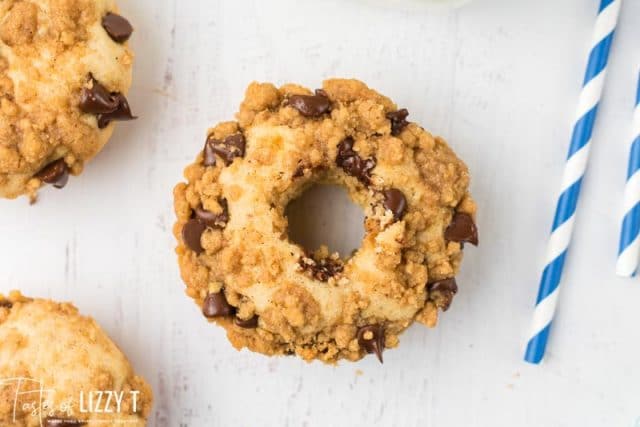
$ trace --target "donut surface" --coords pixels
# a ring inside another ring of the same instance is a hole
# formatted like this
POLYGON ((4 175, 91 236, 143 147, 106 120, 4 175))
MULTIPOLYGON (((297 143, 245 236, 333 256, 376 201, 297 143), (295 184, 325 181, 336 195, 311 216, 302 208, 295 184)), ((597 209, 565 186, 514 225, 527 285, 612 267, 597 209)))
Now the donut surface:
POLYGON ((125 425, 136 427, 144 427, 150 412, 153 398, 152 391, 143 378, 135 374, 126 357, 93 319, 80 315, 75 307, 67 303, 59 303, 48 300, 25 298, 16 291, 7 296, 0 295, 0 425, 14 427, 56 427, 75 426, 96 427, 100 426, 113 427, 125 425), (112 393, 109 405, 107 392, 112 393), (101 396, 100 403, 96 400, 101 396))
POLYGON ((1 0, 0 5, 0 197, 11 198, 27 193, 34 200, 37 190, 44 184, 51 184, 60 189, 65 185, 70 175, 80 175, 85 163, 100 151, 112 134, 114 121, 133 119, 131 111, 125 96, 130 86, 133 55, 126 43, 133 30, 127 20, 117 14, 115 0, 1 0))
POLYGON ((477 243, 477 231, 473 220, 476 208, 468 190, 470 173, 445 142, 407 120, 408 112, 357 80, 331 79, 314 92, 297 85, 250 84, 235 121, 221 123, 209 130, 204 149, 185 171, 186 183, 179 183, 174 190, 179 263, 188 294, 202 309, 204 316, 224 327, 232 344, 269 355, 295 354, 306 360, 318 359, 331 363, 340 359, 357 360, 370 352, 382 359, 382 350, 398 345, 398 335, 415 320, 433 328, 436 323, 439 309, 447 309, 456 290, 455 276, 461 263, 463 242, 477 243), (323 247, 311 254, 287 238, 286 205, 316 183, 342 185, 365 212, 365 235, 359 249, 346 260, 323 247))

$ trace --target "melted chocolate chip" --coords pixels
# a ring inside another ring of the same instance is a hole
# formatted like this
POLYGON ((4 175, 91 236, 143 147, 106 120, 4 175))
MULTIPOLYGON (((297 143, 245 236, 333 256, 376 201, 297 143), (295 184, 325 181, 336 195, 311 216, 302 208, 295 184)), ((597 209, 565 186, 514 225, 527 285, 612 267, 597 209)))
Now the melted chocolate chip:
POLYGON ((130 107, 128 102, 125 96, 119 93, 112 94, 117 101, 117 105, 114 111, 98 115, 98 127, 102 129, 109 125, 113 121, 127 121, 134 120, 138 117, 132 115, 130 107))
POLYGON ((196 219, 205 225, 209 227, 216 228, 224 228, 229 219, 228 209, 228 205, 226 199, 221 199, 219 203, 223 209, 221 213, 216 214, 206 210, 201 207, 195 209, 194 213, 196 219))
POLYGON ((205 299, 203 304, 202 311, 205 317, 209 318, 222 317, 229 317, 235 314, 235 308, 229 304, 223 291, 219 291, 221 292, 209 294, 205 299))
POLYGON ((46 166, 35 175, 35 177, 46 183, 51 184, 56 188, 61 189, 67 184, 69 176, 69 169, 65 161, 62 158, 50 163, 46 166))
POLYGON ((384 327, 381 325, 369 325, 360 328, 357 333, 358 344, 369 354, 375 353, 381 363, 383 363, 383 359, 382 355, 385 345, 385 336, 384 327))
POLYGON ((198 254, 202 253, 204 250, 201 244, 201 237, 206 229, 206 225, 197 219, 192 217, 183 227, 182 232, 182 238, 185 245, 198 254))
POLYGON ((69 418, 47 417, 45 420, 44 427, 66 427, 83 426, 87 424, 87 422, 69 418))
POLYGON ((444 311, 448 310, 455 295, 458 291, 458 287, 455 278, 448 278, 431 283, 428 285, 429 297, 439 307, 444 311))
POLYGON ((304 167, 303 165, 299 165, 294 172, 292 176, 294 178, 298 178, 304 176, 304 167))
POLYGON ((109 12, 102 18, 102 25, 112 40, 118 43, 123 43, 128 40, 133 32, 133 28, 127 19, 121 16, 111 12, 109 12))
POLYGON ((258 325, 258 321, 259 317, 255 314, 252 318, 245 320, 241 319, 237 317, 234 318, 234 323, 241 328, 250 329, 256 328, 258 325))
POLYGON ((205 143, 204 154, 204 166, 214 166, 216 163, 216 155, 220 156, 227 166, 232 163, 233 159, 237 157, 244 157, 246 142, 244 136, 240 133, 226 137, 224 140, 213 139, 213 137, 209 137, 205 143))
POLYGON ((0 308, 7 308, 11 309, 13 306, 13 305, 10 301, 6 300, 0 300, 0 308))
POLYGON ((192 250, 198 254, 202 253, 204 250, 201 244, 201 237, 207 227, 216 228, 224 228, 229 220, 228 205, 226 199, 220 199, 219 202, 223 211, 217 214, 206 210, 201 206, 193 210, 192 218, 183 226, 182 235, 184 243, 192 250))
POLYGON ((369 158, 364 160, 353 150, 354 140, 350 137, 346 137, 338 146, 338 153, 336 159, 336 164, 344 170, 348 175, 353 176, 366 185, 370 185, 371 172, 376 166, 376 158, 369 158))
POLYGON ((115 110, 118 105, 118 101, 106 88, 91 76, 90 78, 92 83, 91 88, 83 88, 81 92, 79 107, 83 112, 90 114, 100 114, 109 113, 115 110))
POLYGON ((321 89, 315 90, 315 95, 291 95, 288 99, 288 105, 289 105, 299 111, 303 116, 310 117, 317 117, 330 111, 331 107, 331 103, 325 91, 321 89))
POLYGON ((449 241, 460 242, 467 242, 477 246, 479 242, 478 237, 478 230, 471 216, 465 213, 455 213, 451 222, 445 231, 445 239, 449 241))
POLYGON ((320 260, 316 260, 310 257, 301 257, 298 264, 313 277, 317 280, 324 282, 328 281, 330 278, 343 271, 344 267, 343 263, 340 259, 336 260, 332 258, 325 258, 320 260))
POLYGON ((352 137, 347 137, 339 143, 337 147, 338 149, 338 153, 336 159, 336 164, 341 167, 343 167, 344 162, 348 159, 354 156, 358 156, 358 154, 353 150, 354 140, 352 137))
POLYGON ((118 92, 108 92, 106 88, 91 76, 91 88, 83 88, 81 92, 79 107, 84 113, 93 114, 97 115, 98 127, 101 129, 105 128, 111 121, 123 121, 136 119, 136 117, 132 115, 130 107, 125 96, 118 92))
POLYGON ((402 109, 398 111, 387 113, 385 117, 391 121, 391 135, 395 136, 399 135, 402 131, 409 123, 406 119, 408 117, 409 113, 407 109, 402 109))
POLYGON ((404 215, 406 213, 407 205, 406 199, 404 195, 400 190, 393 188, 384 191, 384 207, 392 212, 395 220, 397 221, 401 219, 404 215))

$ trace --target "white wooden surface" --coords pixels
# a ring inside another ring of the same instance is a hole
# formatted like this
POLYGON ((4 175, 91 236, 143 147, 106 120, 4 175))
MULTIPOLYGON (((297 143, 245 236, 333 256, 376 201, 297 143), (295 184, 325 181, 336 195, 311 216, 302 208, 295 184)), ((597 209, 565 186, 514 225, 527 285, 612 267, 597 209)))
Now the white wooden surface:
POLYGON ((640 0, 626 0, 614 48, 607 88, 598 121, 591 165, 583 191, 575 237, 567 267, 560 307, 545 366, 527 366, 521 357, 536 290, 598 0, 475 0, 456 12, 432 13, 386 9, 356 0, 121 0, 122 9, 137 28, 132 42, 136 50, 135 83, 130 100, 141 120, 120 126, 110 144, 82 175, 62 191, 46 190, 35 207, 25 201, 0 201, 0 255, 1 289, 20 288, 27 294, 74 301, 84 312, 93 315, 126 351, 137 369, 149 379, 157 395, 152 427, 269 426, 631 426, 640 425, 640 340, 640 282, 613 276, 633 93, 640 61, 640 0), (250 80, 293 81, 315 87, 328 76, 353 76, 364 80, 410 110, 412 119, 448 139, 473 170, 473 192, 480 207, 481 248, 469 248, 459 281, 462 290, 436 331, 415 326, 402 336, 400 348, 386 353, 383 367, 372 356, 359 363, 332 367, 233 351, 221 330, 207 324, 184 293, 174 256, 172 188, 203 143, 206 127, 232 117, 250 80))

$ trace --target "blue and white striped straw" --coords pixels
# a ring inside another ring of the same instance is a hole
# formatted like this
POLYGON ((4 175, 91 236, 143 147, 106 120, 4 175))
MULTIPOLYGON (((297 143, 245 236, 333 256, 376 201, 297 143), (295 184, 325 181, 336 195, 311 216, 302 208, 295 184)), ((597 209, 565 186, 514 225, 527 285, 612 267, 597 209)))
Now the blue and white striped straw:
POLYGON ((626 277, 631 277, 636 275, 640 258, 640 79, 639 77, 636 99, 636 105, 633 118, 631 145, 629 157, 627 180, 624 193, 623 209, 624 215, 622 223, 616 273, 621 276, 626 277))
POLYGON ((577 111, 577 115, 562 182, 561 193, 558 202, 547 251, 546 262, 541 281, 525 356, 527 362, 538 364, 543 358, 552 321, 556 310, 563 267, 571 238, 582 180, 587 166, 593 128, 604 84, 609 53, 621 5, 621 0, 601 0, 590 54, 585 77, 577 111))

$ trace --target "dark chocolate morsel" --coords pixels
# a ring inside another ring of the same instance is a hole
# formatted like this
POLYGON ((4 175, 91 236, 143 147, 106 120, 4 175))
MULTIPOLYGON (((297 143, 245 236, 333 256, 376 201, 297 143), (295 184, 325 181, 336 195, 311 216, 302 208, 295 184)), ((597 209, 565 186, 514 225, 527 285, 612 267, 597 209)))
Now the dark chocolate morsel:
POLYGON ((118 100, 100 83, 92 76, 90 76, 91 84, 91 88, 84 87, 81 91, 79 107, 84 113, 93 114, 100 114, 109 113, 115 110, 118 106, 118 100))
POLYGON ((406 119, 408 117, 409 113, 407 109, 402 109, 397 111, 388 113, 386 114, 386 118, 390 120, 391 124, 391 135, 395 136, 399 135, 402 131, 409 123, 406 119))
POLYGON ((219 140, 212 137, 208 138, 205 144, 204 153, 204 166, 214 166, 216 163, 216 155, 220 156, 227 166, 232 163, 233 159, 237 157, 244 157, 246 142, 244 136, 240 133, 226 137, 224 140, 219 140))
POLYGON ((202 206, 195 208, 192 214, 192 218, 183 226, 182 235, 184 243, 192 250, 198 254, 202 253, 204 250, 201 244, 201 237, 207 227, 216 228, 224 228, 229 220, 228 205, 226 199, 219 199, 219 203, 222 208, 222 212, 218 213, 214 213, 204 209, 202 206))
POLYGON ((368 354, 375 353, 381 363, 383 363, 383 359, 382 354, 385 347, 385 337, 384 326, 375 324, 377 325, 370 325, 359 328, 357 334, 358 343, 368 354))
POLYGON ((51 417, 47 417, 44 421, 44 427, 64 427, 85 426, 88 422, 77 420, 78 419, 67 418, 51 417))
POLYGON ((117 102, 117 106, 112 112, 100 114, 98 116, 98 127, 102 129, 109 125, 113 121, 127 121, 134 120, 138 117, 132 115, 132 113, 128 101, 125 96, 120 93, 114 93, 113 96, 117 102))
POLYGON ((446 278, 448 279, 439 280, 428 284, 429 298, 430 299, 435 302, 438 307, 442 308, 443 311, 448 311, 454 296, 458 291, 458 287, 455 278, 446 278))
POLYGON ((202 308, 203 315, 208 318, 223 317, 229 317, 235 314, 235 308, 229 304, 223 290, 217 293, 212 293, 207 296, 204 301, 202 308))
POLYGON ((384 191, 384 207, 392 212, 395 220, 397 221, 401 219, 404 215, 406 213, 407 205, 406 199, 404 195, 400 190, 393 188, 384 191))
POLYGON ((127 19, 117 14, 109 12, 102 18, 102 25, 112 40, 118 43, 123 43, 128 40, 133 32, 133 28, 127 19))
POLYGON ((221 213, 216 214, 206 210, 202 207, 196 208, 194 212, 195 218, 205 225, 209 227, 216 228, 221 228, 225 227, 229 219, 228 209, 228 205, 226 199, 221 199, 219 203, 223 209, 221 213))
POLYGON ((353 176, 366 185, 370 185, 371 171, 376 167, 376 159, 372 157, 364 160, 353 149, 354 142, 353 138, 347 136, 338 146, 338 153, 336 159, 336 164, 344 170, 346 174, 353 176))
POLYGON ((290 95, 288 99, 288 105, 299 111, 303 116, 310 117, 317 117, 330 111, 331 107, 331 103, 325 91, 321 89, 315 90, 315 95, 290 95))
POLYGON ((67 184, 69 176, 69 169, 63 158, 62 158, 50 163, 37 173, 35 177, 46 183, 51 184, 56 188, 61 189, 67 184))
POLYGON ((110 121, 124 121, 137 119, 132 114, 129 104, 125 96, 118 92, 110 92, 90 74, 91 88, 83 88, 81 92, 79 107, 84 113, 93 114, 97 115, 98 127, 102 129, 109 125, 110 121))
POLYGON ((356 154, 353 150, 353 146, 355 142, 353 138, 349 136, 344 139, 339 143, 338 148, 338 155, 336 161, 339 162, 344 158, 352 156, 356 154))
POLYGON ((455 213, 451 222, 445 231, 445 239, 449 241, 460 242, 467 242, 477 246, 479 244, 477 227, 470 215, 465 213, 455 213))
POLYGON ((201 244, 201 237, 206 229, 206 225, 196 218, 192 218, 183 226, 182 233, 183 243, 197 254, 201 254, 204 250, 201 244))
POLYGON ((241 328, 250 329, 256 328, 258 325, 258 321, 259 317, 255 314, 252 318, 244 320, 237 317, 234 318, 234 323, 241 328))
POLYGON ((303 177, 304 175, 304 167, 303 165, 299 165, 295 170, 292 176, 292 178, 296 178, 303 177))
POLYGON ((13 305, 10 301, 6 300, 0 300, 0 308, 9 308, 9 309, 13 307, 13 305))

